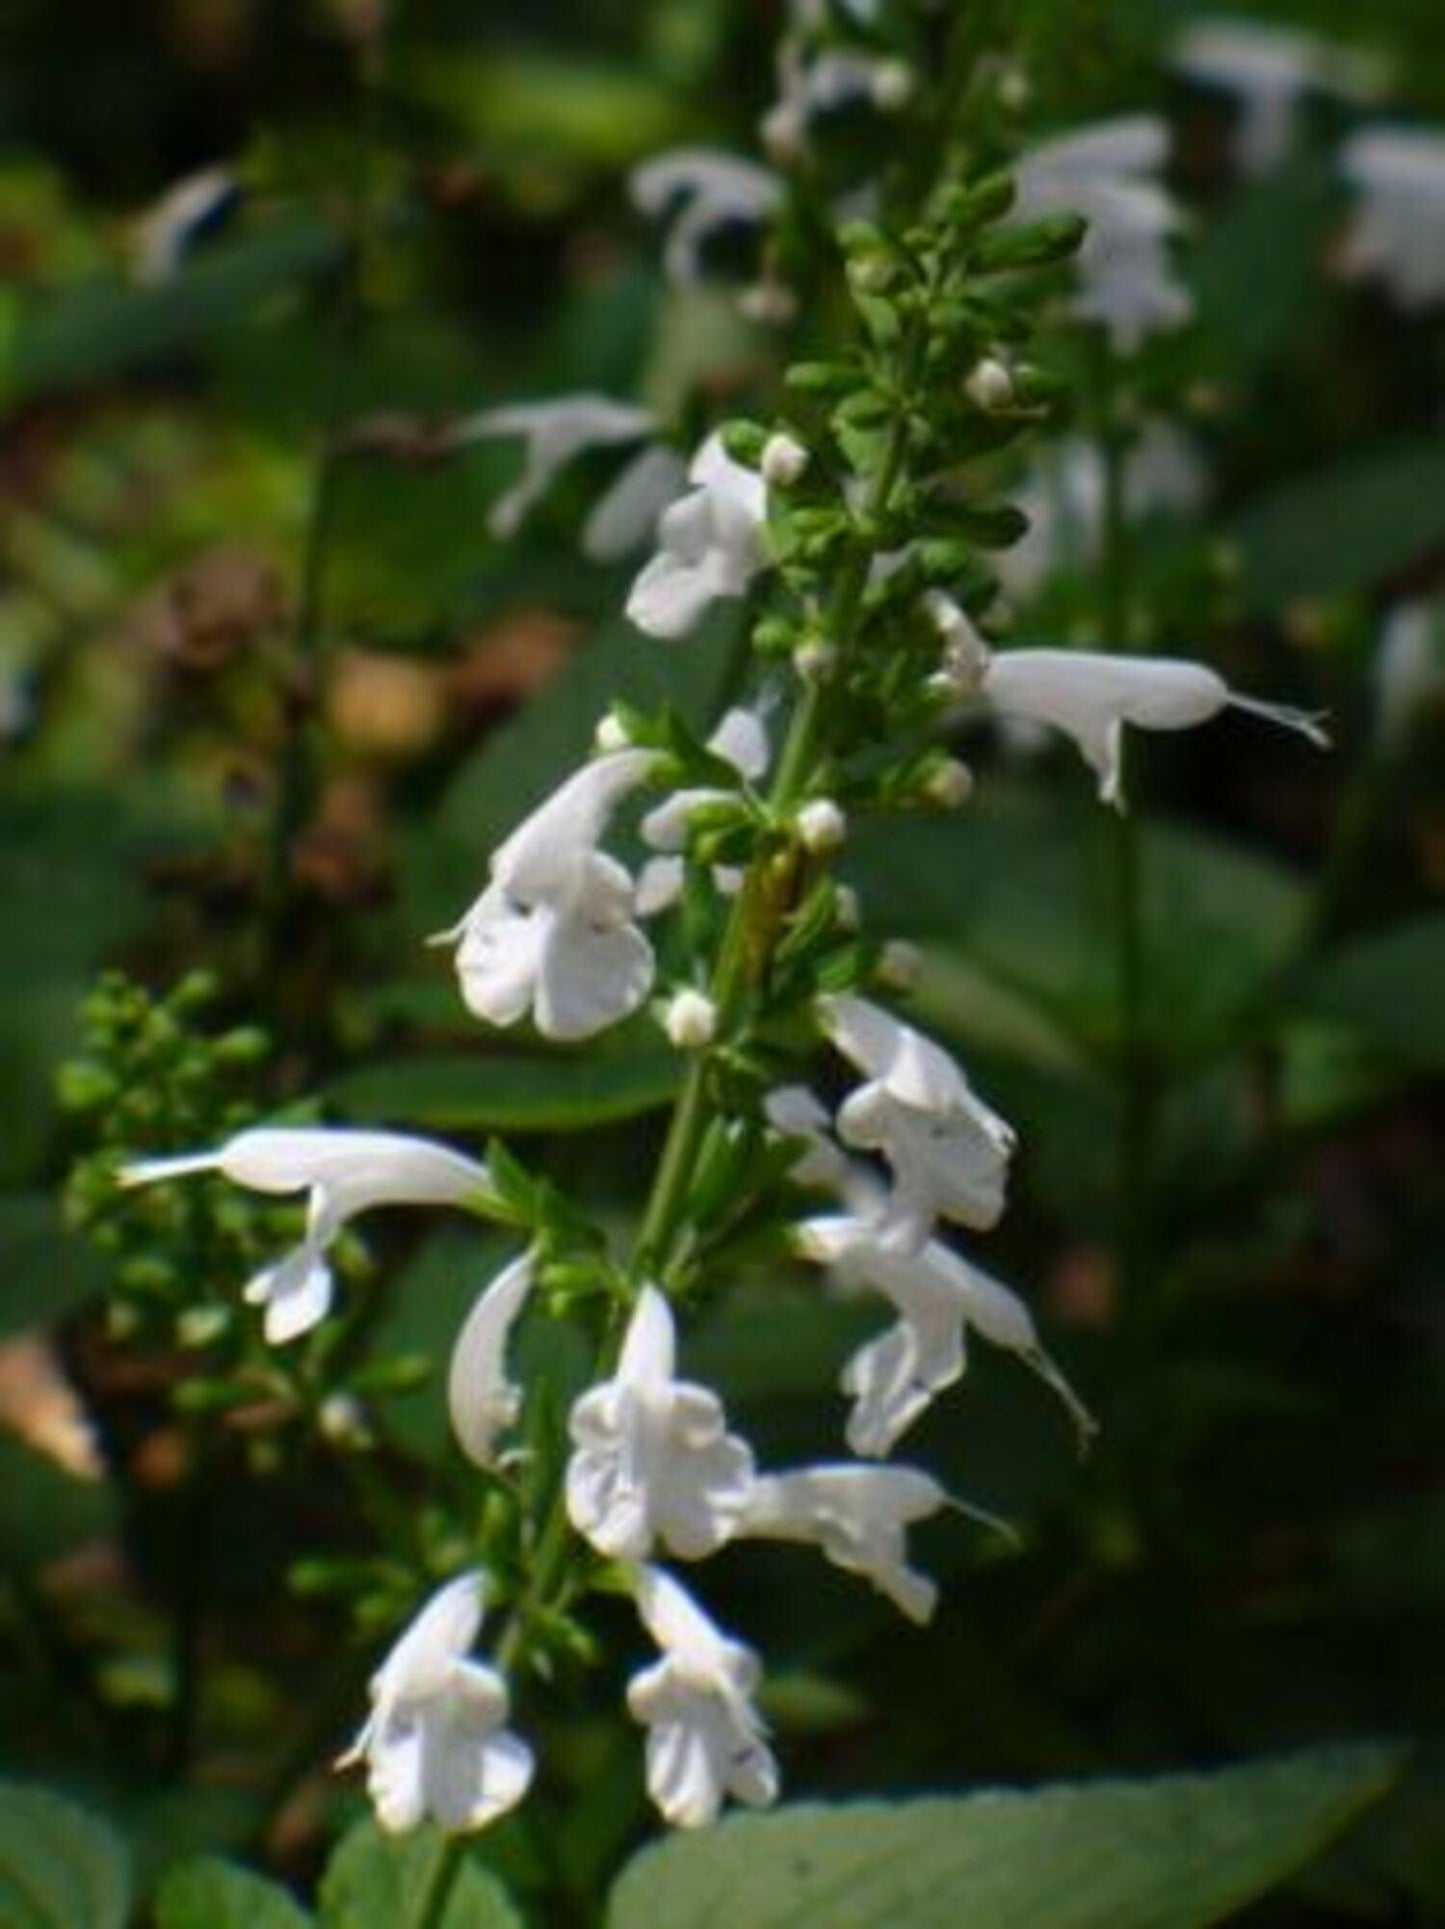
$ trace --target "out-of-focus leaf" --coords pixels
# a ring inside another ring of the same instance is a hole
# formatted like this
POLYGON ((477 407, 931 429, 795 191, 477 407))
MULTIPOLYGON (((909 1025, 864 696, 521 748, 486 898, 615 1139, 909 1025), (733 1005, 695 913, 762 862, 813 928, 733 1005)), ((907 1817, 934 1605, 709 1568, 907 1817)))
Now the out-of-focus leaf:
POLYGON ((1382 933, 1356 940, 1322 961, 1306 987, 1305 998, 1312 1008, 1357 1029, 1374 1046, 1404 1064, 1437 1069, 1445 1066, 1445 914, 1434 912, 1382 933))
POLYGON ((822 1291, 771 1283, 730 1293, 697 1330, 686 1350, 688 1373, 723 1389, 729 1398, 741 1402, 813 1397, 833 1382, 849 1350, 887 1321, 887 1306, 873 1295, 844 1301, 822 1291))
MULTIPOLYGON (((338 1847, 322 1880, 319 1899, 323 1929, 392 1929, 414 1919, 417 1903, 447 1852, 447 1837, 429 1825, 399 1837, 386 1835, 370 1820, 355 1826, 338 1847)), ((522 1929, 522 1921, 499 1882, 474 1860, 464 1859, 454 1873, 444 1909, 426 1920, 438 1929, 522 1929)))
POLYGON ((331 1096, 342 1110, 359 1118, 387 1118, 437 1129, 506 1132, 585 1130, 652 1112, 669 1104, 680 1082, 678 1057, 649 1044, 632 1052, 525 1057, 519 1054, 479 1053, 405 1059, 363 1067, 344 1075, 331 1087, 331 1096))
POLYGON ((0 1436, 0 1537, 9 1561, 26 1567, 39 1565, 70 1552, 75 1546, 108 1530, 114 1509, 112 1490, 102 1483, 80 1480, 8 1437, 0 1436))
POLYGON ((1201 226, 1189 260, 1204 352, 1218 354, 1230 372, 1254 373, 1267 367, 1317 323, 1320 309, 1316 259, 1334 198, 1329 181, 1307 162, 1245 186, 1217 218, 1201 226))
POLYGON ((232 329, 261 298, 326 271, 339 260, 342 243, 337 231, 318 220, 306 219, 273 226, 214 247, 207 256, 155 286, 138 287, 107 283, 79 287, 20 316, 10 351, 8 398, 12 401, 106 379, 118 371, 184 349, 212 334, 232 329))
POLYGON ((41 1193, 0 1194, 0 1338, 33 1325, 53 1323, 97 1288, 104 1274, 90 1248, 65 1230, 54 1199, 41 1193))
POLYGON ((156 1901, 156 1929, 310 1929, 313 1920, 282 1887, 240 1867, 215 1858, 206 1858, 174 1868, 162 1882, 156 1901))
POLYGON ((488 51, 484 56, 451 49, 442 57, 420 57, 407 64, 407 88, 446 114, 478 145, 514 165, 520 155, 554 168, 583 165, 614 170, 669 143, 679 127, 677 102, 666 85, 635 68, 586 61, 575 54, 566 61, 488 51))
POLYGON ((1225 531, 1241 555, 1240 606, 1248 616, 1273 612, 1294 599, 1331 597, 1367 588, 1402 568, 1445 539, 1445 452, 1436 441, 1414 442, 1343 461, 1290 482, 1242 510, 1225 531))
POLYGON ((128 1853, 122 1840, 108 1824, 41 1788, 0 1784, 0 1920, 7 1929, 123 1929, 129 1910, 131 1885, 128 1853))
POLYGON ((1399 1750, 1362 1746, 1320 1750, 1209 1774, 1052 1787, 1026 1793, 986 1792, 961 1799, 836 1808, 807 1806, 765 1817, 736 1818, 643 1852, 624 1873, 612 1897, 608 1929, 703 1929, 703 1924, 746 1923, 749 1929, 871 1929, 883 1922, 899 1929, 1198 1929, 1221 1920, 1304 1865, 1385 1792, 1400 1768, 1399 1750))

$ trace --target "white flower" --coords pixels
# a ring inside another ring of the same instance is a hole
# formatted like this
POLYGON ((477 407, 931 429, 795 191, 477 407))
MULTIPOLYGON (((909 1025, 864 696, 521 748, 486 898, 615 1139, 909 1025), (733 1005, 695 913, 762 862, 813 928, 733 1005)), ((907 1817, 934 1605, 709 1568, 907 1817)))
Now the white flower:
POLYGON ((722 1404, 710 1389, 674 1378, 675 1332, 669 1301, 649 1285, 639 1294, 613 1379, 590 1389, 573 1406, 569 1426, 574 1447, 565 1478, 570 1522, 602 1553, 613 1558, 646 1559, 658 1545, 687 1560, 711 1555, 728 1538, 742 1510, 754 1466, 747 1444, 727 1432, 722 1404))
POLYGON ((760 123, 760 134, 769 156, 781 165, 798 161, 806 151, 811 122, 861 104, 887 114, 898 111, 909 99, 914 79, 907 65, 894 59, 881 59, 858 48, 830 47, 806 57, 792 38, 784 38, 778 56, 779 96, 760 123))
POLYGON ((1256 178, 1282 166, 1295 142, 1301 102, 1311 93, 1329 93, 1346 98, 1367 99, 1378 79, 1373 64, 1359 54, 1297 31, 1248 19, 1201 18, 1188 25, 1174 48, 1173 64, 1189 81, 1230 94, 1238 108, 1232 148, 1240 171, 1256 178))
MULTIPOLYGON (((1104 457, 1095 442, 1071 436, 1045 450, 1015 498, 1030 525, 1021 540, 994 558, 994 566, 1006 593, 1018 601, 1030 598, 1061 568, 1085 569, 1096 561, 1102 544, 1107 490, 1104 457)), ((1130 523, 1139 523, 1154 515, 1187 516, 1197 510, 1205 499, 1208 477, 1195 445, 1172 424, 1157 417, 1146 420, 1124 454, 1124 510, 1130 523)))
POLYGON ((870 1001, 848 994, 823 997, 817 1002, 823 1028, 838 1050, 866 1075, 867 1082, 848 1096, 838 1114, 838 1134, 848 1145, 881 1152, 893 1169, 895 1183, 886 1214, 889 1232, 904 1243, 922 1245, 939 1215, 980 1230, 993 1226, 1002 1214, 1008 1165, 1016 1143, 1014 1131, 974 1094, 956 1063, 941 1048, 870 1001))
POLYGON ((120 1169, 120 1184, 138 1185, 199 1172, 218 1171, 234 1183, 267 1194, 308 1193, 306 1231, 302 1242, 279 1262, 257 1274, 243 1290, 247 1302, 265 1306, 264 1330, 268 1341, 279 1344, 299 1336, 319 1322, 329 1310, 334 1282, 324 1254, 349 1218, 377 1206, 451 1204, 491 1191, 487 1168, 446 1147, 428 1141, 392 1133, 327 1127, 259 1127, 240 1132, 215 1151, 136 1161, 120 1169))
MULTIPOLYGON (((691 816, 711 805, 728 802, 734 793, 718 787, 694 787, 675 791, 645 816, 641 825, 642 840, 661 855, 649 860, 638 877, 637 914, 649 918, 675 903, 683 891, 685 868, 680 853, 685 850, 691 816)), ((727 712, 705 746, 715 755, 733 767, 745 784, 755 784, 767 769, 771 752, 765 725, 757 711, 737 706, 727 712)), ((741 874, 729 867, 713 867, 713 881, 719 890, 730 895, 741 883, 741 874)))
POLYGON ((1001 715, 1054 726, 1072 736, 1099 779, 1099 798, 1122 809, 1121 778, 1122 733, 1125 722, 1144 728, 1166 730, 1193 727, 1229 706, 1297 730, 1322 747, 1328 742, 1318 719, 1303 711, 1235 694, 1214 670, 1184 659, 1135 657, 1058 649, 1017 649, 993 653, 983 679, 982 693, 1001 715))
POLYGON ((1385 125, 1363 129, 1345 142, 1340 169, 1358 197, 1358 206, 1342 252, 1343 271, 1357 277, 1378 277, 1407 311, 1420 311, 1445 301, 1445 135, 1417 128, 1385 125))
POLYGON ((703 250, 718 230, 735 225, 756 226, 766 219, 780 200, 782 183, 765 168, 722 151, 703 148, 683 148, 658 155, 636 169, 629 180, 633 202, 644 215, 658 219, 675 209, 665 244, 663 263, 668 280, 687 285, 703 278, 703 250))
POLYGON ((651 989, 654 965, 651 946, 633 921, 634 882, 624 867, 595 848, 618 801, 646 779, 656 754, 639 748, 607 753, 582 766, 516 830, 492 856, 489 885, 455 927, 432 942, 459 942, 456 962, 464 1001, 475 1015, 499 1026, 513 1024, 530 1009, 540 1032, 559 1041, 585 1038, 637 1010, 651 989))
POLYGON ((906 1532, 909 1525, 934 1513, 947 1500, 943 1488, 930 1476, 916 1469, 845 1464, 813 1467, 757 1479, 752 1485, 740 1535, 798 1541, 818 1546, 828 1560, 844 1570, 864 1576, 908 1617, 921 1623, 932 1617, 938 1590, 932 1579, 907 1565, 906 1532))
POLYGON ((705 1826, 715 1820, 728 1796, 755 1808, 770 1805, 779 1793, 777 1768, 752 1700, 760 1679, 759 1661, 750 1649, 724 1635, 676 1580, 656 1568, 642 1567, 633 1578, 638 1612, 663 1657, 631 1678, 626 1695, 633 1716, 648 1726, 647 1783, 651 1798, 669 1823, 681 1827, 705 1826))
POLYGON ((1188 292, 1173 277, 1168 246, 1183 219, 1160 180, 1169 134, 1160 118, 1141 114, 1099 123, 1055 138, 1021 157, 1017 167, 1016 221, 1071 211, 1084 217, 1089 226, 1074 263, 1078 285, 1072 308, 1081 319, 1100 324, 1118 353, 1134 353, 1149 334, 1179 325, 1192 311, 1188 292))
POLYGON ((805 1257, 830 1268, 843 1286, 873 1288, 889 1300, 899 1316, 897 1323, 863 1346, 845 1366, 841 1386, 855 1399, 846 1434, 851 1451, 870 1458, 884 1458, 939 1394, 960 1380, 967 1367, 966 1334, 972 1328, 993 1344, 1017 1354, 1061 1399, 1084 1445, 1092 1438, 1096 1425, 1040 1342, 1031 1314, 1019 1296, 939 1242, 931 1239, 917 1254, 898 1249, 873 1221, 841 1215, 812 1219, 796 1229, 796 1245, 805 1257))
POLYGON ((370 1683, 371 1714, 338 1767, 364 1759, 368 1762, 368 1789, 382 1827, 394 1833, 411 1830, 429 1817, 450 1833, 481 1828, 517 1804, 530 1786, 534 1765, 528 1744, 504 1728, 509 1706, 505 1683, 494 1668, 466 1659, 482 1619, 482 1576, 472 1571, 457 1578, 436 1592, 401 1636, 370 1683))
POLYGON ((694 488, 664 511, 658 523, 658 551, 634 580, 625 609, 630 620, 649 635, 672 639, 688 634, 714 599, 740 597, 768 560, 764 534, 766 490, 761 476, 731 459, 716 432, 703 442, 687 471, 694 488))
POLYGON ((238 205, 242 193, 233 169, 215 164, 190 174, 173 183, 136 223, 132 241, 132 271, 137 282, 155 285, 178 273, 194 241, 220 226, 238 205))
POLYGON ((1445 608, 1420 601, 1397 605, 1382 626, 1374 668, 1379 733, 1385 741, 1399 743, 1422 714, 1445 703, 1445 608))
MULTIPOLYGON (((488 521, 490 530, 501 539, 515 536, 526 516, 546 492, 559 472, 585 449, 641 442, 652 435, 656 421, 649 410, 596 395, 580 394, 498 407, 467 418, 453 430, 452 442, 520 436, 527 445, 522 478, 495 503, 488 521)), ((582 533, 583 548, 595 561, 611 561, 630 552, 648 538, 659 512, 679 493, 683 479, 682 463, 672 451, 651 442, 629 461, 592 508, 582 533)))
POLYGON ((489 1470, 499 1464, 495 1448, 498 1437, 515 1422, 520 1409, 521 1391, 507 1376, 506 1350, 513 1325, 522 1309, 533 1282, 532 1256, 526 1253, 502 1270, 479 1296, 464 1323, 453 1350, 448 1378, 448 1401, 453 1430, 463 1451, 474 1463, 489 1470))

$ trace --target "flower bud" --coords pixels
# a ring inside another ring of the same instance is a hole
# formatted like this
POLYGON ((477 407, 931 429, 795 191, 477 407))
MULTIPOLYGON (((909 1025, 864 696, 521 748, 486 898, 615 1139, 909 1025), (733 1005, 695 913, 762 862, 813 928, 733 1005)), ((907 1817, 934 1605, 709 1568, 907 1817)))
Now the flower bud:
POLYGON ((978 687, 987 669, 990 658, 989 650, 965 611, 942 591, 930 590, 922 597, 923 607, 944 644, 939 684, 947 693, 959 696, 972 694, 978 687))
POLYGON ((738 307, 745 319, 762 325, 785 326, 795 318, 797 311, 797 300, 792 290, 774 277, 765 277, 742 292, 738 299, 738 307))
POLYGON ((883 947, 878 960, 876 975, 881 986, 900 992, 908 992, 916 988, 922 969, 922 955, 917 946, 905 940, 890 940, 883 947))
POLYGON ((831 674, 837 664, 837 651, 835 646, 825 638, 813 635, 800 643, 793 653, 793 664, 799 676, 808 681, 822 681, 831 674))
POLYGON ((717 1007, 710 998, 695 989, 687 988, 676 994, 668 1006, 663 1025, 671 1043, 680 1050, 701 1050, 710 1045, 716 1036, 717 1022, 717 1007))
POLYGON ((627 748, 630 740, 626 727, 613 711, 608 711, 599 720, 594 730, 593 743, 596 752, 608 754, 627 748))
POLYGON ((761 452, 760 468, 763 479, 770 488, 787 489, 799 480, 808 466, 810 452, 790 434, 777 432, 769 437, 761 452))
POLYGON ((883 112, 897 112, 909 102, 914 90, 914 74, 905 61, 895 59, 880 62, 873 75, 869 91, 873 105, 883 112))
POLYGON ((970 399, 981 409, 991 413, 1009 407, 1014 399, 1014 388, 1011 374, 1007 366, 995 357, 984 357, 976 364, 965 384, 965 390, 970 399))
POLYGON ((837 927, 845 932, 854 933, 861 928, 862 918, 860 896, 853 887, 845 884, 839 884, 836 889, 834 902, 837 927))
POLYGON ((847 835, 847 819, 841 808, 832 799, 820 798, 809 802, 798 811, 795 821, 799 839, 808 853, 818 856, 828 855, 840 848, 847 835))
POLYGON ((924 793, 928 800, 941 808, 949 810, 961 807, 971 796, 974 786, 973 774, 967 765, 954 758, 943 758, 929 771, 924 784, 924 793))

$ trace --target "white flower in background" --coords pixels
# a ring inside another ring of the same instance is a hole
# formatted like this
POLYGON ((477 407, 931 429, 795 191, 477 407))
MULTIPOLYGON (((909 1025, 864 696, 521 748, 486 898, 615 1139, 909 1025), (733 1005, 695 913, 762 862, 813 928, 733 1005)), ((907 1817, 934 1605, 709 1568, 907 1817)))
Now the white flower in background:
POLYGON ((717 149, 684 148, 666 152, 642 164, 631 174, 629 187, 634 204, 646 217, 659 219, 671 215, 663 259, 665 275, 673 283, 692 284, 703 279, 703 253, 713 234, 732 225, 755 226, 765 221, 778 204, 783 187, 777 176, 759 165, 717 149))
POLYGON ((946 1505, 946 1493, 934 1478, 916 1469, 842 1464, 808 1468, 757 1479, 750 1490, 748 1508, 739 1530, 740 1535, 802 1542, 817 1546, 832 1564, 866 1578, 912 1620, 926 1623, 935 1609, 938 1589, 931 1578, 908 1566, 906 1528, 946 1505))
POLYGON ((528 1252, 502 1270, 475 1301, 454 1346, 449 1370, 448 1403, 453 1430, 464 1453, 476 1464, 490 1470, 498 1465, 497 1438, 515 1422, 521 1406, 521 1389, 508 1378, 506 1354, 512 1328, 521 1311, 533 1284, 533 1261, 528 1252))
POLYGON ((1413 602, 1396 606, 1383 623, 1374 669, 1379 735, 1389 743, 1401 742, 1424 711, 1445 707, 1445 605, 1413 602))
POLYGON ((1234 161, 1242 173, 1258 178, 1284 164, 1297 138, 1301 104, 1311 94, 1330 94, 1344 99, 1367 100, 1380 80, 1374 63, 1362 55, 1299 31, 1244 18, 1207 17, 1190 22, 1175 45, 1171 63, 1188 81, 1229 95, 1238 110, 1233 139, 1234 161))
POLYGON ((882 114, 896 112, 906 103, 912 90, 912 77, 906 65, 897 59, 880 57, 860 48, 828 47, 808 55, 793 37, 784 37, 777 58, 779 95, 760 123, 759 132, 766 151, 781 166, 797 160, 807 151, 809 133, 814 120, 862 105, 882 114))
POLYGON ((646 1286, 638 1297, 613 1379, 589 1389, 573 1406, 569 1426, 574 1448, 566 1474, 567 1509, 572 1525, 607 1557, 643 1560, 659 1545, 682 1559, 700 1559, 714 1552, 730 1536, 744 1506, 753 1471, 752 1454, 744 1442, 728 1433, 722 1403, 707 1387, 675 1379, 675 1329, 669 1302, 655 1287, 646 1286))
POLYGON ((888 1232, 902 1244, 923 1245, 940 1215, 974 1229, 989 1229, 1002 1214, 1009 1161, 1016 1143, 1013 1130, 974 1094, 956 1063, 940 1047, 869 1000, 845 993, 818 1000, 820 1020, 833 1045, 867 1077, 846 1099, 836 1119, 839 1136, 850 1146, 880 1152, 894 1171, 894 1187, 885 1214, 888 1232))
POLYGON ((368 1762, 368 1790, 381 1826, 402 1833, 430 1818, 450 1833, 479 1829, 519 1803, 530 1785, 535 1763, 529 1746, 505 1728, 509 1707, 506 1685, 497 1670, 466 1658, 480 1628, 483 1609, 483 1577, 474 1571, 458 1577, 435 1593, 403 1633, 370 1683, 371 1714, 339 1766, 368 1762))
POLYGON ((778 1771, 753 1701, 761 1671, 754 1651, 724 1635, 676 1580, 656 1568, 642 1567, 633 1578, 638 1612, 663 1658, 631 1677, 626 1696, 633 1716, 647 1726, 647 1786, 651 1798, 670 1825, 681 1827, 706 1826, 715 1820, 728 1796, 754 1808, 770 1805, 778 1794, 778 1771))
POLYGON ((846 1435, 851 1451, 870 1458, 884 1457, 938 1394, 959 1381, 967 1368, 967 1331, 976 1331, 992 1344, 1014 1353, 1048 1385, 1063 1403, 1084 1445, 1096 1432, 1095 1423, 1042 1346, 1029 1310, 1018 1295, 935 1239, 915 1253, 901 1250, 866 1217, 839 1215, 809 1220, 796 1230, 795 1241, 804 1257, 828 1267, 843 1286, 872 1288, 888 1299, 899 1316, 897 1323, 864 1345, 845 1366, 841 1386, 854 1400, 846 1435))
POLYGON ((1160 179, 1167 152, 1168 131, 1161 118, 1140 114, 1099 123, 1058 137, 1021 155, 1016 170, 1018 193, 1012 218, 1019 220, 1075 212, 1089 224, 1074 264, 1078 284, 1072 307, 1079 318, 1102 326, 1116 353, 1133 354, 1150 334, 1180 325, 1191 313, 1190 297, 1173 275, 1168 246, 1182 224, 1182 216, 1160 179))
MULTIPOLYGON (((1103 454, 1094 441, 1071 436, 1043 450, 1014 498, 1030 524, 1020 541, 991 559, 1005 593, 1017 602, 1031 599, 1060 569, 1086 570, 1096 562, 1102 548, 1107 487, 1103 454)), ((1155 516, 1187 516, 1201 508, 1207 493, 1207 471, 1195 443, 1174 425, 1158 417, 1146 419, 1124 454, 1124 513, 1132 525, 1155 516)))
POLYGON ((325 1127, 258 1127, 243 1131, 214 1151, 133 1161, 119 1171, 120 1184, 133 1186, 214 1170, 238 1185, 267 1194, 307 1193, 307 1222, 303 1241, 276 1264, 257 1274, 243 1290, 246 1301, 264 1306, 266 1340, 278 1344, 296 1338, 318 1323, 329 1310, 335 1284, 324 1254, 350 1217, 379 1206, 455 1204, 491 1191, 488 1169, 441 1144, 388 1132, 325 1127))
POLYGON ((169 279, 180 270, 193 244, 222 226, 240 203, 241 191, 235 171, 223 165, 214 165, 190 174, 176 182, 137 220, 132 237, 132 273, 141 284, 156 284, 169 279))
POLYGON ((485 411, 465 419, 451 434, 454 443, 496 438, 521 438, 526 446, 521 479, 495 503, 487 523, 493 534, 510 540, 563 468, 584 450, 647 442, 627 463, 595 503, 583 527, 582 546, 587 555, 600 563, 616 560, 642 545, 650 536, 659 514, 680 492, 685 477, 682 462, 672 450, 650 441, 657 423, 649 410, 596 395, 578 394, 535 402, 521 402, 485 411))
MULTIPOLYGON (((644 842, 661 855, 649 860, 638 877, 637 914, 647 918, 671 906, 682 894, 685 868, 681 853, 685 850, 690 821, 695 812, 730 800, 734 793, 718 787, 693 787, 675 791, 645 816, 640 827, 644 842)), ((754 784, 766 772, 771 754, 766 728, 758 711, 736 706, 727 712, 705 747, 735 769, 742 784, 754 784)), ((720 890, 731 895, 741 883, 741 874, 730 867, 714 867, 713 880, 720 890)))
POLYGON ((517 1022, 530 1008, 539 1032, 558 1040, 582 1039, 629 1015, 644 1002, 653 981, 652 947, 634 922, 634 883, 625 867, 596 848, 621 797, 645 782, 657 754, 643 749, 622 749, 599 756, 583 766, 513 832, 490 860, 490 883, 455 927, 432 942, 459 942, 456 961, 463 999, 474 1015, 502 1027, 517 1022))
POLYGON ((982 681, 982 693, 1002 715, 1057 727, 1072 737, 1099 778, 1099 798, 1122 809, 1121 778, 1122 733, 1125 722, 1148 729, 1169 730, 1192 727, 1231 707, 1298 731, 1323 748, 1329 742, 1317 717, 1297 709, 1235 694, 1213 669, 1182 659, 1134 657, 1058 649, 1015 649, 993 653, 982 681))
POLYGON ((640 630, 670 640, 688 634, 714 599, 742 596, 769 559, 765 541, 766 489, 760 474, 732 460, 716 432, 701 445, 687 472, 694 487, 663 512, 658 524, 658 551, 633 581, 625 613, 640 630))
POLYGON ((1357 206, 1342 249, 1341 266, 1351 277, 1379 279, 1406 311, 1420 311, 1445 301, 1445 134, 1412 127, 1383 125, 1363 129, 1345 142, 1339 166, 1357 197, 1357 206))

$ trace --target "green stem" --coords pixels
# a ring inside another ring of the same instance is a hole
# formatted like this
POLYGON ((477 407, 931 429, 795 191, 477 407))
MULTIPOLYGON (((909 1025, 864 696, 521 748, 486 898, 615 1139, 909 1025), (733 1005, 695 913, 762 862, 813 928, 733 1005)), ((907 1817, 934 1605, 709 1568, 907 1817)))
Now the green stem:
POLYGON ((424 1879, 415 1892, 397 1929, 436 1929, 442 1920, 453 1883, 465 1851, 465 1837, 450 1834, 439 1842, 433 1859, 424 1879))

